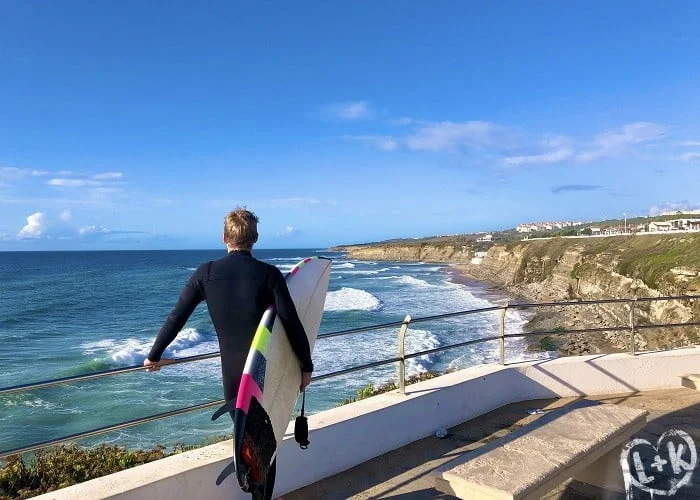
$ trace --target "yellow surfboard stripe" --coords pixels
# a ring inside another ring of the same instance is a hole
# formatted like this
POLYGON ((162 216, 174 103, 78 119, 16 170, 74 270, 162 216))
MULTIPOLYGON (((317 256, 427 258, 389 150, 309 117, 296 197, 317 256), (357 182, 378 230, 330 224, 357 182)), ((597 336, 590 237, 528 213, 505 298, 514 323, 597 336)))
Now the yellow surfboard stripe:
POLYGON ((264 325, 260 325, 257 330, 255 336, 253 340, 253 347, 264 355, 265 354, 270 341, 271 333, 268 328, 264 325))

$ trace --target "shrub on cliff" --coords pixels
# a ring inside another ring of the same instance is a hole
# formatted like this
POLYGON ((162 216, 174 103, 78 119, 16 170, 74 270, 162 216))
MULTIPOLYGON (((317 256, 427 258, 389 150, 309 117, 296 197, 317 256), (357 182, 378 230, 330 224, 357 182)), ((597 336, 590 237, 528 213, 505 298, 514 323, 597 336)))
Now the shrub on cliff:
MULTIPOLYGON (((380 394, 390 392, 398 389, 397 383, 393 382, 388 382, 376 387, 371 383, 358 390, 355 397, 343 400, 338 406, 346 405, 352 403, 380 394)), ((405 384, 408 385, 438 377, 444 373, 438 372, 424 372, 419 374, 410 376, 406 378, 405 384)))
POLYGON ((165 448, 161 446, 148 450, 131 451, 123 447, 102 445, 94 448, 85 448, 74 445, 59 446, 36 452, 32 461, 27 464, 20 455, 10 457, 5 466, 0 469, 0 500, 11 499, 24 499, 133 467, 165 457, 165 448))

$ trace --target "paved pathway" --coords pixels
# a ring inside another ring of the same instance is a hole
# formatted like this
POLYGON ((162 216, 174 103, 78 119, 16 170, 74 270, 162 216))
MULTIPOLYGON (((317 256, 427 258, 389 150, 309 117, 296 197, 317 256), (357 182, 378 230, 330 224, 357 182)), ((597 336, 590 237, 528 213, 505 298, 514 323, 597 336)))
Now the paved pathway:
MULTIPOLYGON (((529 415, 528 410, 541 409, 545 412, 569 404, 579 398, 564 398, 523 402, 510 404, 450 429, 447 439, 428 437, 364 463, 351 469, 284 496, 282 500, 322 499, 326 500, 391 498, 396 500, 447 499, 455 498, 440 492, 433 487, 430 472, 460 454, 477 448, 539 418, 541 414, 529 415)), ((592 400, 643 409, 649 411, 648 424, 637 436, 646 439, 654 444, 662 433, 670 429, 685 430, 694 440, 700 452, 700 391, 683 388, 675 389, 629 394, 610 395, 584 398, 592 400)), ((600 491, 592 491, 581 483, 570 481, 547 495, 546 500, 597 498, 616 499, 620 497, 610 494, 601 496, 600 491)), ((672 499, 700 499, 700 463, 690 486, 682 488, 672 499)))

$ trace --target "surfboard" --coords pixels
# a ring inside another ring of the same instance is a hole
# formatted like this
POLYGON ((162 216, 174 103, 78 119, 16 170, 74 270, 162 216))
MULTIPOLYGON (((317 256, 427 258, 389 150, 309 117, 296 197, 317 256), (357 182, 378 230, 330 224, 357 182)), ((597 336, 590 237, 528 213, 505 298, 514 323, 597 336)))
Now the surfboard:
MULTIPOLYGON (((215 418, 234 409, 234 452, 233 463, 226 467, 217 480, 218 485, 235 470, 239 484, 244 491, 249 492, 253 486, 263 481, 281 443, 299 394, 301 375, 299 361, 292 349, 281 321, 277 317, 274 306, 270 305, 263 314, 250 348, 236 399, 221 407, 211 418, 215 418)), ((292 268, 286 276, 286 282, 299 317, 304 327, 312 352, 318 334, 330 277, 331 261, 326 258, 314 256, 302 260, 292 268)))

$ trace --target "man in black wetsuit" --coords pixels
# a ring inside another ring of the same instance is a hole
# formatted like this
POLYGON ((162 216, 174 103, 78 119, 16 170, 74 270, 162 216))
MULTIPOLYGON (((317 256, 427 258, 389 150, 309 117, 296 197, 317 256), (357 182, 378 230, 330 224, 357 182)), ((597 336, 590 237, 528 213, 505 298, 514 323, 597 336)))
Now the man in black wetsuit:
MULTIPOLYGON (((313 369, 308 339, 291 297, 284 277, 278 268, 258 260, 251 256, 252 246, 258 239, 257 226, 258 218, 252 213, 240 207, 226 215, 223 237, 229 254, 221 259, 203 264, 195 271, 183 289, 176 305, 161 328, 144 365, 149 367, 149 371, 156 371, 170 360, 160 358, 164 351, 175 338, 199 303, 205 301, 219 341, 225 401, 235 400, 248 352, 262 314, 270 304, 274 304, 278 315, 284 326, 292 348, 299 359, 302 376, 301 391, 310 383, 313 369)), ((276 468, 274 461, 263 486, 252 493, 254 499, 271 499, 274 485, 276 468)))

